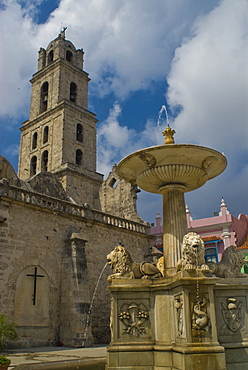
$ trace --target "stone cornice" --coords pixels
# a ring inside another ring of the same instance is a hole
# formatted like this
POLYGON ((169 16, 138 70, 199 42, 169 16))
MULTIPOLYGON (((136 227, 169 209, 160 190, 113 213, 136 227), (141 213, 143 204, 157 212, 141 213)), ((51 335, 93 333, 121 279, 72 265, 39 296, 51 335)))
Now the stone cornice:
POLYGON ((68 100, 62 100, 62 101, 58 103, 55 107, 43 113, 38 115, 35 119, 31 120, 27 120, 22 123, 22 127, 20 129, 22 132, 25 127, 25 129, 30 125, 32 125, 40 121, 42 121, 55 113, 60 111, 67 106, 67 108, 75 110, 75 109, 88 118, 93 119, 97 124, 98 120, 94 117, 96 117, 96 115, 88 110, 73 104, 68 100))
POLYGON ((44 76, 47 75, 48 71, 50 71, 54 69, 60 64, 62 64, 66 66, 66 68, 68 68, 72 70, 78 74, 83 75, 83 77, 87 79, 88 83, 90 80, 89 76, 88 78, 88 73, 82 70, 76 66, 71 64, 63 59, 64 58, 58 58, 53 62, 49 64, 40 70, 33 74, 32 78, 30 81, 32 84, 36 80, 44 75, 44 76))
POLYGON ((100 173, 88 170, 89 169, 81 168, 77 168, 77 165, 69 163, 65 163, 59 168, 61 169, 55 169, 52 171, 50 172, 56 174, 56 176, 60 176, 61 177, 70 173, 74 176, 83 177, 93 181, 98 181, 100 185, 101 184, 102 184, 104 175, 100 173))

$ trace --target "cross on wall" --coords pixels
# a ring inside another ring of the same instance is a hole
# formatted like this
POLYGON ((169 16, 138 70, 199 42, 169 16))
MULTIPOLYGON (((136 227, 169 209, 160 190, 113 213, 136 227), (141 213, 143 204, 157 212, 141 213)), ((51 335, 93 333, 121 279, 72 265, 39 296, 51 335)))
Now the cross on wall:
POLYGON ((27 275, 25 276, 34 277, 34 284, 33 295, 32 302, 33 300, 33 305, 37 304, 36 303, 36 298, 37 282, 37 278, 40 277, 44 277, 44 275, 38 275, 37 272, 37 267, 35 267, 34 274, 25 274, 27 275))

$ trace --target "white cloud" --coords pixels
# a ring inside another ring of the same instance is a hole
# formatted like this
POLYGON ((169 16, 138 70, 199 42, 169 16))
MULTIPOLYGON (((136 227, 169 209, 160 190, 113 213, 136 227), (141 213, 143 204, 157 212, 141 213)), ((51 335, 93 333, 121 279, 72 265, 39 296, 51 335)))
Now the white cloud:
POLYGON ((247 45, 248 41, 247 25, 248 13, 247 0, 237 0, 234 7, 232 0, 223 0, 220 5, 195 23, 192 37, 185 40, 181 47, 177 48, 168 79, 169 90, 167 95, 171 110, 180 106, 181 112, 172 124, 177 131, 176 142, 191 142, 212 147, 226 154, 229 164, 227 169, 220 179, 213 180, 212 184, 204 187, 204 189, 190 195, 190 200, 195 199, 195 204, 199 203, 204 211, 209 210, 209 200, 217 196, 219 201, 223 195, 227 200, 236 199, 240 203, 235 205, 241 208, 247 208, 247 201, 242 202, 241 197, 235 197, 235 193, 245 194, 247 186, 247 177, 245 181, 244 173, 247 173, 248 165, 246 159, 248 155, 248 131, 247 127, 248 113, 248 107, 247 103, 248 93, 247 45))
POLYGON ((157 144, 157 127, 156 123, 150 120, 147 121, 143 131, 138 133, 133 129, 131 129, 119 122, 122 110, 120 104, 116 102, 109 112, 107 119, 101 123, 98 129, 98 171, 107 175, 111 170, 114 163, 118 163, 123 157, 137 150, 148 146, 157 144))
POLYGON ((1 87, 0 98, 1 102, 0 109, 0 116, 7 115, 12 116, 12 117, 24 112, 28 107, 30 93, 29 82, 32 70, 34 71, 37 50, 33 39, 36 33, 36 27, 27 13, 21 7, 18 3, 14 1, 6 2, 5 9, 0 11, 1 52, 0 61, 0 83, 1 87))
POLYGON ((61 0, 59 6, 51 15, 45 24, 37 25, 35 21, 38 9, 36 7, 42 0, 37 1, 31 0, 23 2, 17 0, 5 1, 0 11, 0 26, 2 49, 0 60, 0 85, 4 87, 1 97, 0 115, 6 114, 13 116, 27 110, 29 102, 29 85, 28 81, 33 73, 37 70, 37 52, 41 46, 46 47, 51 40, 57 36, 62 25, 68 27, 67 36, 79 48, 83 47, 86 52, 85 63, 85 70, 90 73, 92 90, 103 96, 113 91, 118 99, 123 99, 132 91, 149 88, 152 81, 157 81, 164 78, 168 70, 175 46, 179 45, 182 38, 188 31, 192 22, 199 14, 209 11, 217 1, 199 0, 196 5, 194 0, 179 0, 175 2, 160 0, 153 2, 149 0, 126 0, 122 1, 110 0, 61 0))
POLYGON ((132 132, 132 130, 128 130, 127 126, 121 126, 118 121, 119 116, 121 113, 121 108, 119 104, 115 103, 113 108, 111 109, 108 117, 105 122, 101 126, 98 132, 98 136, 101 137, 105 136, 104 137, 107 144, 108 145, 118 148, 126 146, 128 143, 129 137, 132 132))
POLYGON ((192 139, 201 143, 221 147, 226 150, 231 143, 243 147, 247 145, 247 139, 243 136, 246 131, 248 114, 247 105, 248 88, 247 81, 247 44, 248 40, 247 27, 247 0, 238 0, 234 8, 232 0, 225 0, 218 7, 196 23, 194 30, 194 36, 176 50, 168 80, 169 86, 168 98, 171 108, 179 105, 183 108, 181 113, 176 119, 174 123, 181 138, 192 139), (234 128, 235 135, 230 134, 234 128))

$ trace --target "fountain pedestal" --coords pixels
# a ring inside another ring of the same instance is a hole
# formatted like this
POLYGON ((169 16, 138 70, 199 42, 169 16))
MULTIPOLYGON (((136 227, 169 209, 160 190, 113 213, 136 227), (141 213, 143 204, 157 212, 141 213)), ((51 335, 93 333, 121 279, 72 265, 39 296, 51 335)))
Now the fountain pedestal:
POLYGON ((226 370, 225 348, 218 341, 217 317, 214 307, 214 288, 219 279, 213 278, 206 278, 202 275, 198 277, 193 277, 184 272, 164 281, 134 280, 130 285, 130 280, 122 279, 115 279, 114 283, 109 288, 112 295, 112 336, 107 358, 107 370, 132 370, 207 370, 226 370), (198 308, 198 301, 205 302, 205 307, 198 308), (201 320, 208 324, 201 328, 201 320), (197 296, 197 284, 199 284, 199 296, 197 296), (195 322, 199 319, 199 327, 195 322))
POLYGON ((178 261, 181 257, 181 245, 183 237, 188 231, 185 209, 184 193, 186 190, 185 186, 178 184, 169 185, 161 187, 160 192, 163 197, 163 235, 164 257, 166 262, 165 273, 166 276, 170 276, 176 274, 176 265, 178 261))
POLYGON ((242 278, 225 279, 206 277, 200 272, 188 273, 184 271, 178 273, 172 277, 157 280, 115 279, 109 287, 111 294, 111 342, 108 348, 106 370, 245 370, 248 365, 248 329, 247 320, 248 296, 246 279, 242 278), (229 302, 236 302, 231 307, 229 302))
MULTIPOLYGON (((174 132, 169 127, 164 131, 167 136, 164 145, 142 149, 124 158, 118 165, 118 172, 121 177, 147 191, 163 195, 163 211, 164 233, 163 239, 164 257, 164 277, 152 280, 113 278, 109 289, 111 293, 111 342, 108 348, 106 370, 244 370, 248 365, 248 291, 245 279, 222 279, 204 275, 198 267, 189 264, 190 273, 186 271, 176 272, 178 262, 181 258, 181 246, 184 235, 188 233, 184 197, 184 193, 199 188, 209 180, 217 176, 225 169, 227 162, 222 154, 212 149, 190 144, 174 144, 173 136, 174 132)), ((197 249, 198 245, 192 245, 197 249)))

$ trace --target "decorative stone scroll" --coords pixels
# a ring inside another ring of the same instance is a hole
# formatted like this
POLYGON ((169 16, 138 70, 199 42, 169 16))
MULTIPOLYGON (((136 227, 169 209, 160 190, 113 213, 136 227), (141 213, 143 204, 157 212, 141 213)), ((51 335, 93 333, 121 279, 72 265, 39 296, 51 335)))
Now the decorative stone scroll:
POLYGON ((123 323, 124 327, 122 335, 123 334, 128 334, 129 336, 138 337, 143 334, 146 334, 146 328, 142 325, 148 320, 149 316, 149 313, 147 307, 142 303, 138 304, 138 303, 133 302, 130 304, 125 303, 121 306, 119 314, 119 320, 123 323))
POLYGON ((199 332, 209 332, 211 327, 211 325, 209 317, 207 311, 207 306, 208 302, 206 298, 204 297, 197 297, 193 304, 192 321, 192 326, 193 336, 197 336, 199 332))
POLYGON ((139 158, 147 164, 149 168, 150 168, 156 165, 156 160, 153 155, 152 155, 148 153, 144 153, 140 155, 139 158))
POLYGON ((214 156, 210 156, 208 157, 204 160, 202 164, 202 168, 206 169, 210 167, 215 161, 216 163, 218 159, 214 156))
POLYGON ((174 306, 176 313, 175 318, 176 316, 176 325, 177 335, 178 337, 182 337, 184 333, 184 321, 183 308, 184 304, 183 303, 183 299, 182 295, 178 295, 174 297, 174 306))

